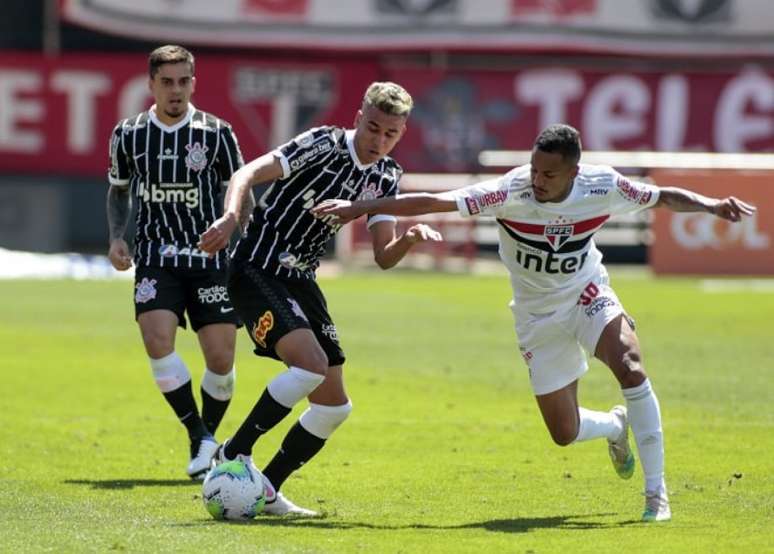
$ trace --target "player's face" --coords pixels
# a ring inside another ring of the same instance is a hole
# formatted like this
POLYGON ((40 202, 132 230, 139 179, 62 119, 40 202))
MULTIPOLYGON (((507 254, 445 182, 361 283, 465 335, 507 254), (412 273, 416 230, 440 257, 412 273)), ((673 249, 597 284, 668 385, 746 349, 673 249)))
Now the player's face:
POLYGON ((557 202, 565 199, 571 190, 573 181, 578 172, 578 165, 564 160, 560 153, 550 153, 537 150, 533 150, 531 158, 531 180, 535 199, 539 202, 557 202))
POLYGON ((388 115, 375 107, 365 104, 356 116, 354 142, 355 150, 360 161, 365 164, 371 164, 388 155, 398 143, 406 129, 406 116, 388 115))
POLYGON ((162 122, 170 123, 180 119, 186 115, 191 96, 195 89, 195 79, 192 74, 191 66, 187 63, 162 64, 155 75, 149 82, 150 90, 154 97, 156 104, 156 114, 162 122))

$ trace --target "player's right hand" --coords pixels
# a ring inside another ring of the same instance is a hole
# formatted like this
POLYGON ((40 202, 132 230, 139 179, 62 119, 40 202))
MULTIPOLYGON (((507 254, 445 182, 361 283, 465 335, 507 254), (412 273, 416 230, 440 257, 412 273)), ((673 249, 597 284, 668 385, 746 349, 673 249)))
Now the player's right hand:
POLYGON ((345 224, 353 220, 362 215, 362 212, 354 207, 351 201, 338 199, 327 199, 312 208, 311 212, 314 216, 319 218, 329 216, 334 216, 333 221, 338 224, 345 224))
POLYGON ((132 258, 127 244, 124 239, 119 238, 113 240, 110 244, 108 255, 109 260, 115 269, 119 271, 124 271, 128 269, 132 266, 132 258))
POLYGON ((200 237, 197 247, 211 256, 227 246, 233 233, 237 226, 237 218, 232 214, 226 213, 212 224, 200 237))

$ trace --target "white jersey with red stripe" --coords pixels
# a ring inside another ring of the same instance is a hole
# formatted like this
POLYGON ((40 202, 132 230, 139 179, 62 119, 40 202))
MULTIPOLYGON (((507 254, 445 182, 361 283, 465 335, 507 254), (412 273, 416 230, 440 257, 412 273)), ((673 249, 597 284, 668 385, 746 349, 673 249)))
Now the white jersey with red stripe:
POLYGON ((516 168, 499 178, 483 182, 449 192, 457 203, 458 210, 464 217, 490 215, 496 217, 499 234, 499 255, 510 272, 516 309, 533 313, 548 313, 569 302, 575 303, 584 287, 602 271, 602 255, 595 245, 593 236, 612 215, 635 212, 655 205, 659 197, 659 187, 644 183, 630 181, 609 166, 581 164, 569 196, 560 202, 537 202, 534 197, 529 164, 516 168))

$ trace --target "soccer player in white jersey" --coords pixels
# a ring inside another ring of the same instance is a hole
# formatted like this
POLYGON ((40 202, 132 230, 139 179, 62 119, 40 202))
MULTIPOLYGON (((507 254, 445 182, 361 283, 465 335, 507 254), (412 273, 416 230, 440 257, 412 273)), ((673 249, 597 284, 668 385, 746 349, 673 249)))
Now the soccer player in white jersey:
POLYGON ((591 238, 610 216, 661 206, 676 211, 704 211, 734 222, 753 213, 755 208, 731 196, 723 199, 709 198, 684 189, 631 182, 610 167, 580 164, 581 144, 578 132, 568 125, 559 124, 548 127, 536 138, 530 164, 518 167, 501 177, 450 192, 407 194, 394 198, 352 202, 331 199, 313 208, 318 217, 337 216, 336 223, 345 223, 370 212, 406 215, 458 211, 463 217, 493 215, 499 225, 499 255, 510 272, 513 295, 512 306, 521 353, 528 366, 531 384, 544 420, 553 440, 560 445, 605 437, 614 469, 625 480, 632 476, 635 463, 627 438, 630 427, 639 452, 645 480, 644 521, 665 521, 672 518, 664 475, 664 450, 659 403, 643 367, 639 344, 632 319, 628 316, 610 285, 601 254, 591 238), (615 406, 608 412, 593 411, 577 405, 578 379, 588 370, 584 349, 606 364, 620 383, 627 406, 615 406))

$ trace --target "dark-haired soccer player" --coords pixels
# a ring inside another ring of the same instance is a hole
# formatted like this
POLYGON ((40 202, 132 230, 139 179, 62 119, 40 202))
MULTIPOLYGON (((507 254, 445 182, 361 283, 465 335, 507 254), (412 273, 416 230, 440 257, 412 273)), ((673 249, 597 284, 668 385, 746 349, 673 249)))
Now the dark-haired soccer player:
POLYGON ((641 362, 641 354, 633 320, 628 316, 609 283, 608 276, 592 237, 610 216, 660 206, 676 211, 705 211, 733 222, 753 213, 755 208, 733 197, 722 199, 708 198, 680 188, 656 186, 630 181, 609 167, 580 164, 581 144, 577 130, 562 124, 547 127, 536 139, 529 164, 515 168, 502 177, 449 192, 436 194, 406 194, 396 198, 354 202, 338 200, 326 201, 312 211, 327 220, 333 216, 342 224, 369 212, 415 215, 434 212, 458 211, 463 217, 493 215, 498 221, 501 259, 510 272, 514 298, 512 304, 521 353, 529 369, 530 379, 542 416, 554 441, 560 445, 606 437, 614 469, 625 480, 633 475, 635 461, 628 444, 628 427, 632 430, 639 452, 645 480, 645 521, 664 521, 672 518, 664 476, 664 452, 659 404, 641 362), (619 382, 627 406, 616 406, 608 412, 598 412, 579 407, 577 397, 578 379, 588 370, 584 350, 607 364, 619 382))
POLYGON ((195 89, 194 56, 187 50, 175 44, 155 49, 149 56, 149 86, 156 103, 148 110, 119 122, 113 132, 110 143, 109 189, 107 203, 110 242, 109 257, 115 269, 126 270, 135 265, 135 313, 156 384, 188 432, 190 443, 190 460, 186 471, 191 478, 200 479, 206 473, 217 444, 213 437, 233 394, 235 374, 233 365, 237 318, 226 289, 227 258, 223 255, 211 257, 197 247, 199 235, 222 214, 220 195, 233 174, 243 163, 236 138, 227 122, 195 108, 189 101, 195 89), (206 365, 201 384, 202 410, 200 415, 193 394, 189 369, 175 351, 176 327, 186 327, 185 312, 199 340, 206 365), (130 215, 132 196, 137 204, 136 228, 133 260, 124 237, 130 215))
MULTIPOLYGON (((286 436, 279 451, 264 469, 268 493, 264 513, 278 515, 291 514, 309 516, 316 512, 292 504, 279 490, 290 474, 312 458, 351 411, 352 405, 344 387, 343 372, 344 355, 336 327, 328 311, 326 300, 315 279, 315 271, 330 239, 342 227, 330 220, 313 217, 310 209, 324 199, 363 199, 395 196, 402 169, 389 155, 404 133, 413 101, 400 85, 378 82, 368 88, 352 130, 328 126, 311 129, 273 151, 250 162, 235 174, 228 188, 226 213, 202 235, 200 248, 215 253, 227 245, 252 186, 263 183, 272 183, 259 201, 246 235, 239 241, 233 254, 229 283, 230 296, 255 345, 255 354, 280 359, 288 368, 273 379, 239 429, 216 455, 217 462, 241 457, 249 460, 255 441, 284 418, 299 401, 308 397, 310 405, 286 436)), ((419 241, 440 240, 439 233, 419 223, 397 237, 395 217, 374 214, 368 220, 375 260, 384 270, 393 266, 419 241)))

